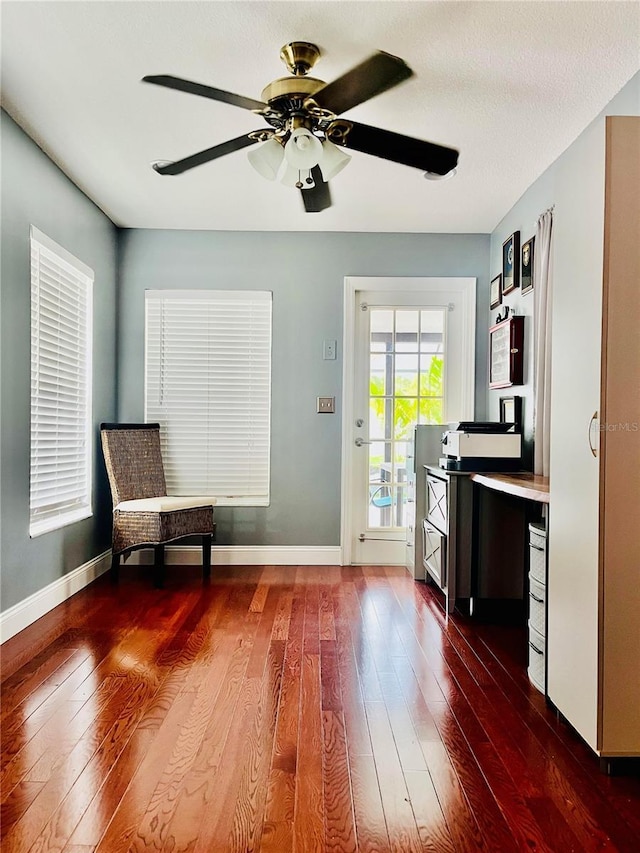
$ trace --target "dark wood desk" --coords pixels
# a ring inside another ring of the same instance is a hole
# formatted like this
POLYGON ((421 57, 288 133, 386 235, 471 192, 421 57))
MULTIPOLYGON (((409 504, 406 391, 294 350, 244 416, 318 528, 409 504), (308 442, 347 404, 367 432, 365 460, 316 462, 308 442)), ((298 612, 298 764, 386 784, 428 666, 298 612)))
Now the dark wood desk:
POLYGON ((540 520, 543 507, 549 505, 549 479, 527 472, 510 473, 471 473, 470 478, 474 485, 474 574, 473 593, 479 600, 502 600, 525 605, 526 599, 528 564, 528 523, 540 520))
POLYGON ((471 612, 477 611, 478 605, 510 601, 518 607, 525 605, 528 567, 528 524, 540 520, 543 506, 549 504, 549 480, 529 472, 485 473, 448 471, 434 465, 425 465, 427 480, 434 479, 447 483, 447 519, 444 526, 429 514, 431 488, 426 487, 425 512, 427 519, 446 539, 446 545, 442 550, 445 562, 444 583, 432 579, 444 593, 447 612, 452 612, 456 605, 471 612))
POLYGON ((512 473, 471 473, 471 480, 490 489, 517 497, 545 504, 549 504, 549 478, 527 472, 516 472, 512 473))

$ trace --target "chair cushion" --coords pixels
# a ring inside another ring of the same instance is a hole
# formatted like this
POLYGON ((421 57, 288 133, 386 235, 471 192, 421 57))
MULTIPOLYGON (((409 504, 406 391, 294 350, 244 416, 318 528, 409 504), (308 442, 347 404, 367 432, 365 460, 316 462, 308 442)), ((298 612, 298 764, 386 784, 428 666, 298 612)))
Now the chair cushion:
POLYGON ((217 502, 216 497, 204 496, 164 496, 134 500, 122 501, 114 507, 114 511, 117 510, 123 512, 170 512, 183 509, 214 506, 217 502))
MULTIPOLYGON (((214 506, 210 504, 206 506, 200 506, 163 511, 152 510, 122 511, 116 508, 113 515, 113 552, 119 553, 130 549, 149 545, 164 544, 190 535, 209 535, 215 533, 214 506)), ((142 500, 130 503, 146 503, 142 500)), ((157 498, 150 501, 161 500, 157 498)))

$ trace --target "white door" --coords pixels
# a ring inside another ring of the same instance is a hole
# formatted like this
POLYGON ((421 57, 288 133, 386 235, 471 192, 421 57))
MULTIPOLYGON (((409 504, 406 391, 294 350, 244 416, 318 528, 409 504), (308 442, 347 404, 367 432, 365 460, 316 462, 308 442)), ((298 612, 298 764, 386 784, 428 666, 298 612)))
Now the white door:
POLYGON ((414 423, 441 423, 473 417, 474 334, 475 324, 475 279, 348 279, 346 283, 345 326, 345 389, 343 435, 343 560, 358 564, 401 564, 405 562, 407 491, 406 448, 414 423))

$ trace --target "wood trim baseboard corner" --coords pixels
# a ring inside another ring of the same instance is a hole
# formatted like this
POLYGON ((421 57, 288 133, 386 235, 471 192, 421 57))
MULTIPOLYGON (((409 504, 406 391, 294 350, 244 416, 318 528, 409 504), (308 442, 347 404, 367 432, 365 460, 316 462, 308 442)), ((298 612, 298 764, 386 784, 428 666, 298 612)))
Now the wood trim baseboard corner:
POLYGON ((100 554, 62 576, 45 587, 12 606, 0 614, 0 643, 5 642, 57 606, 85 587, 110 568, 111 551, 109 550, 100 554))

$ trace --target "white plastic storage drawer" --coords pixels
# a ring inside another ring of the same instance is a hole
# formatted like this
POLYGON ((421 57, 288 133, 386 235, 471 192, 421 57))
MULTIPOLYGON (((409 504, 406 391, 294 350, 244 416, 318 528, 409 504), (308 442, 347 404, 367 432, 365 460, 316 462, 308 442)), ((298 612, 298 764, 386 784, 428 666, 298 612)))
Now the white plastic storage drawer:
POLYGON ((536 580, 531 572, 529 575, 529 620, 531 625, 542 635, 546 635, 546 614, 545 609, 546 593, 546 589, 545 585, 536 580))
POLYGON ((529 540, 530 572, 535 579, 542 584, 546 584, 546 530, 541 524, 535 523, 529 524, 529 540))
POLYGON ((546 651, 545 647, 546 643, 545 637, 540 634, 530 623, 529 626, 529 658, 528 675, 530 680, 535 687, 543 693, 546 693, 545 676, 545 655, 546 651))

